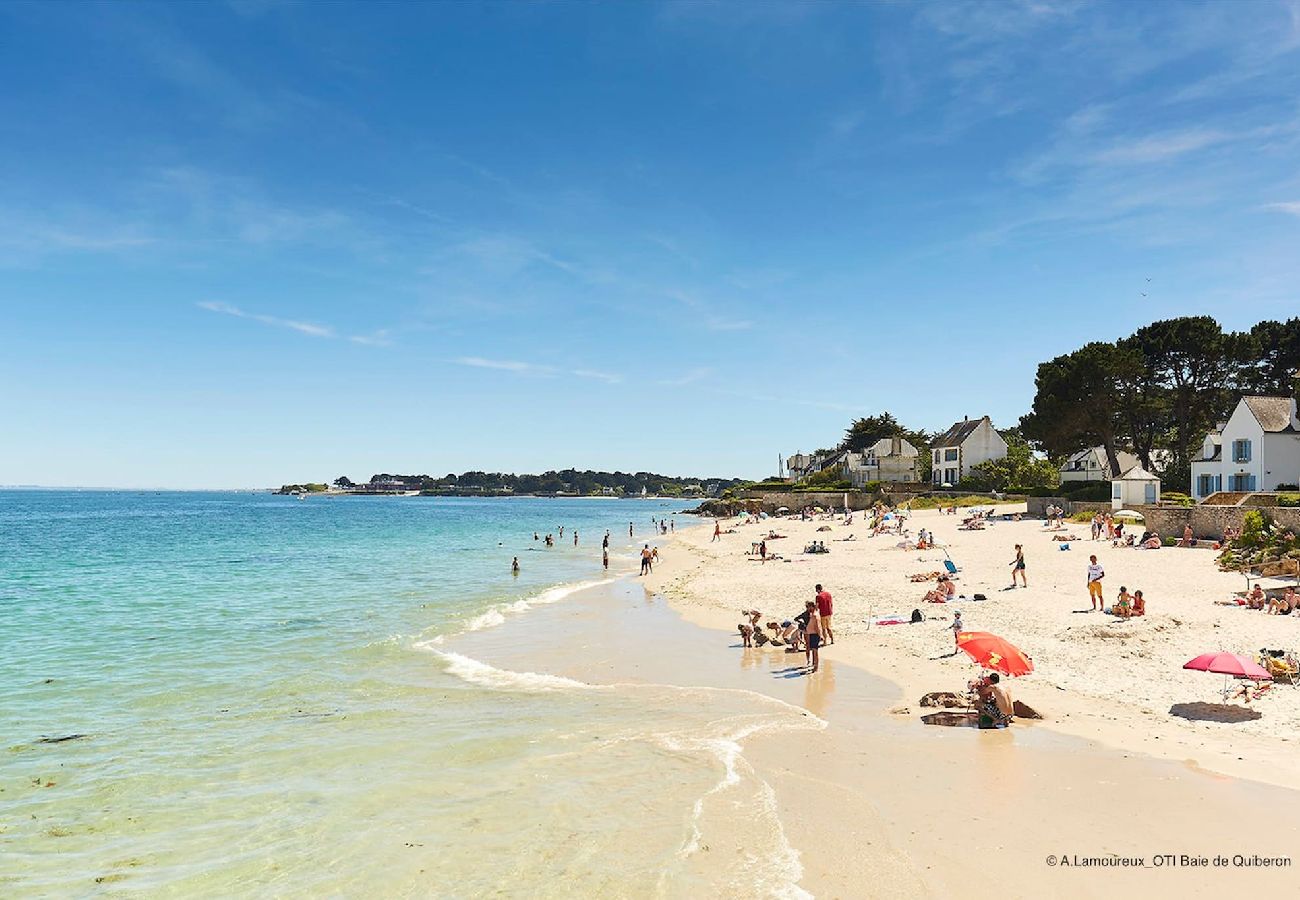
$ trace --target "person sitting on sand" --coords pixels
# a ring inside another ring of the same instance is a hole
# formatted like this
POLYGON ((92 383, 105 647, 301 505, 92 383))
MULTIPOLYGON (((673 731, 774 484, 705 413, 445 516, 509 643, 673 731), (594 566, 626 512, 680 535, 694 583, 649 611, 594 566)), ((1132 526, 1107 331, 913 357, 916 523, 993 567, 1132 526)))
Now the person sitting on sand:
POLYGON ((1114 616, 1125 619, 1131 618, 1131 598, 1125 586, 1121 586, 1120 591, 1115 603, 1109 612, 1114 616))
POLYGON ((1142 549, 1155 550, 1161 549, 1163 545, 1159 536, 1153 534, 1152 536, 1141 542, 1140 546, 1142 549))
POLYGON ((1294 588, 1288 587, 1283 595, 1278 597, 1269 599, 1267 611, 1270 614, 1288 615, 1293 611, 1296 598, 1294 588))
POLYGON ((1258 583, 1246 596, 1246 606, 1251 609, 1257 609, 1262 610, 1265 608, 1266 596, 1258 583))
POLYGON ((1008 693, 1000 684, 1000 675, 996 672, 992 672, 976 684, 979 699, 979 724, 981 728, 998 728, 1007 727, 1013 720, 1014 707, 1008 693))
POLYGON ((1190 523, 1184 526, 1182 538, 1178 542, 1177 546, 1182 547, 1190 547, 1194 546, 1195 541, 1190 523))
POLYGON ((935 603, 946 603, 955 595, 956 591, 955 584, 945 575, 941 575, 935 587, 924 596, 924 602, 935 603))
POLYGON ((1135 590, 1133 594, 1131 616, 1136 617, 1140 617, 1145 615, 1145 602, 1142 590, 1135 590))

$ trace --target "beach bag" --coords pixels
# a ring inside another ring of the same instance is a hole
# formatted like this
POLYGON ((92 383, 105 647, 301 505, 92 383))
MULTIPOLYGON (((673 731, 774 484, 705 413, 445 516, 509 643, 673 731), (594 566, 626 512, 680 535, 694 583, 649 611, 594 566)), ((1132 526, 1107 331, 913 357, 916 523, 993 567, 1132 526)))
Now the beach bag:
POLYGON ((911 614, 911 624, 916 624, 922 622, 924 617, 920 609, 916 607, 911 614))
POLYGON ((988 599, 985 594, 980 593, 976 593, 972 596, 974 601, 984 601, 988 599))

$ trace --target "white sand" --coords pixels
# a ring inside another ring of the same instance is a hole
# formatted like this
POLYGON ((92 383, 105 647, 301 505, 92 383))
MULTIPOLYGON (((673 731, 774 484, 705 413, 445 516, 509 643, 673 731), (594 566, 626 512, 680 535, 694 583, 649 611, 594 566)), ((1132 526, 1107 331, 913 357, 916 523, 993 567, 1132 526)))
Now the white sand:
POLYGON ((961 690, 978 671, 963 652, 952 655, 951 613, 961 609, 966 630, 990 631, 1010 640, 1033 658, 1037 671, 1011 683, 1012 695, 1041 711, 1052 728, 1122 748, 1192 762, 1206 769, 1290 787, 1300 787, 1296 739, 1300 732, 1300 689, 1278 684, 1248 705, 1260 718, 1230 722, 1187 719, 1172 712, 1182 704, 1218 705, 1222 676, 1182 670, 1184 662, 1213 649, 1253 655, 1260 647, 1300 649, 1300 619, 1214 605, 1244 589, 1243 576, 1218 571, 1212 550, 1169 548, 1153 551, 1112 548, 1109 542, 1090 542, 1087 525, 1066 525, 1083 539, 1061 552, 1041 521, 997 522, 983 531, 959 531, 960 518, 919 510, 908 523, 913 535, 921 526, 934 531, 960 568, 959 592, 987 594, 988 601, 938 605, 921 602, 928 585, 908 582, 909 574, 942 569, 943 550, 901 551, 894 536, 869 537, 861 513, 852 526, 821 520, 769 519, 757 526, 723 521, 738 531, 712 543, 712 524, 678 531, 670 565, 662 566, 651 583, 691 619, 715 626, 738 620, 740 608, 758 607, 767 619, 792 618, 819 582, 834 594, 836 643, 824 653, 884 676, 903 687, 900 704, 915 716, 921 694, 933 690, 961 690), (1126 621, 1090 611, 1085 580, 1088 555, 1095 552, 1106 569, 1105 596, 1110 605, 1122 585, 1145 592, 1147 616, 1126 621), (772 527, 788 538, 767 543, 787 560, 763 563, 748 558, 749 546, 772 527), (922 625, 867 626, 870 617, 888 613, 909 614, 918 606, 929 618, 922 625), (1006 591, 1016 542, 1024 545, 1029 587, 1006 591), (801 548, 812 539, 824 540, 831 554, 804 555, 801 548), (839 541, 854 532, 857 541, 839 541))

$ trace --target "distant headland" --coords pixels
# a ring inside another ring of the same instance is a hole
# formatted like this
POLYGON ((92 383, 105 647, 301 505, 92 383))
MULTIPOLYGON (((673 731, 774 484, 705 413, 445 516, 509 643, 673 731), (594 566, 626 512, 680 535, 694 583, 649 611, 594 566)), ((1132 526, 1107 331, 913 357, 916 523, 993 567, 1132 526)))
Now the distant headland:
POLYGON ((539 475, 473 471, 439 477, 424 475, 375 474, 366 482, 355 482, 345 475, 328 482, 310 482, 283 485, 273 493, 285 495, 333 494, 364 495, 606 497, 638 497, 647 496, 701 498, 715 497, 729 488, 750 483, 744 479, 677 477, 645 472, 627 473, 568 469, 560 471, 548 471, 539 475))

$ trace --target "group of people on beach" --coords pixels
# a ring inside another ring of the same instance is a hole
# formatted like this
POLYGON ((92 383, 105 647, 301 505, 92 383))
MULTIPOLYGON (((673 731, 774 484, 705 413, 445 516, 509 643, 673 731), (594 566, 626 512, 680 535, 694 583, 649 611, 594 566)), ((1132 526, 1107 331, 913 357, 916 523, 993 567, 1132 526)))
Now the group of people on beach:
POLYGON ((1092 610, 1125 619, 1144 616, 1146 612, 1144 595, 1140 589, 1130 593, 1126 586, 1121 586, 1118 595, 1110 608, 1105 605, 1103 581, 1105 577, 1105 570, 1096 555, 1090 555, 1086 572, 1087 586, 1092 610))
POLYGON ((822 646, 835 643, 832 627, 833 597, 821 584, 816 584, 814 598, 805 602, 804 609, 792 618, 778 622, 774 620, 766 622, 766 629, 773 633, 769 637, 761 623, 764 615, 758 609, 741 610, 746 619, 738 627, 743 647, 750 648, 771 643, 773 647, 786 646, 786 652, 796 653, 802 649, 806 658, 805 668, 809 674, 817 672, 820 664, 819 653, 822 646))
POLYGON ((1258 582, 1245 596, 1242 602, 1234 602, 1230 605, 1239 605, 1249 609, 1265 611, 1269 614, 1282 615, 1290 615, 1294 613, 1300 613, 1300 597, 1293 586, 1287 586, 1281 595, 1270 597, 1263 589, 1258 582))

